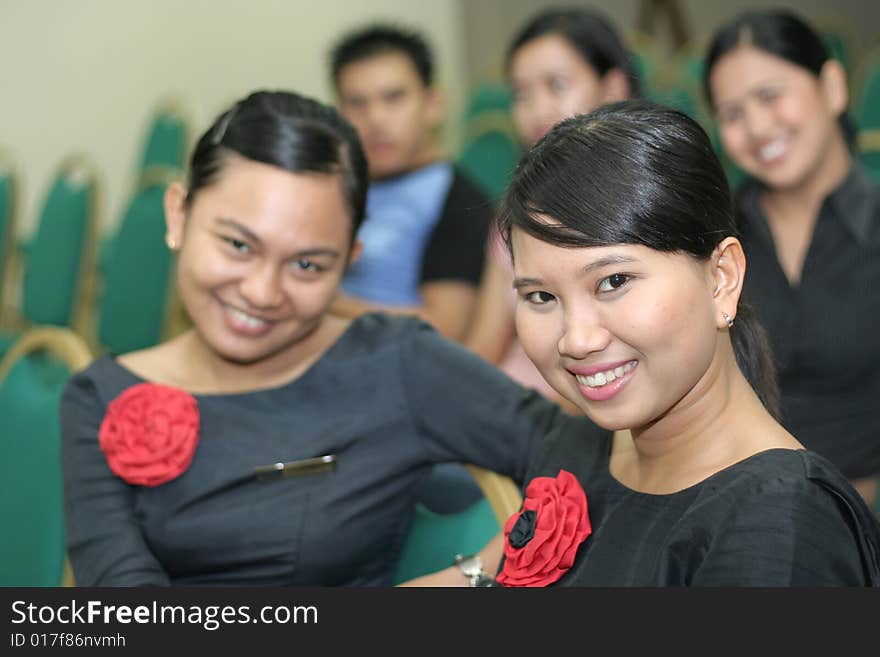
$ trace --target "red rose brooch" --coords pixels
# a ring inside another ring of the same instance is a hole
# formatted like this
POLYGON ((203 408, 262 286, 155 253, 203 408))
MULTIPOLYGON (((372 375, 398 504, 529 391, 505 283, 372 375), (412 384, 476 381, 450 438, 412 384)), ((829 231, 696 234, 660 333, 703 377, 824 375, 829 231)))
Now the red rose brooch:
POLYGON ((520 513, 511 516, 505 524, 504 565, 496 580, 501 584, 510 587, 545 586, 557 581, 573 565, 577 549, 592 531, 588 513, 586 494, 575 477, 568 471, 560 470, 557 477, 536 477, 529 483, 520 513))
POLYGON ((152 383, 141 383, 127 389, 110 403, 99 430, 99 444, 107 459, 110 469, 119 477, 131 484, 147 486, 159 486, 181 475, 191 463, 198 441, 200 420, 197 403, 193 396, 181 389, 152 383))

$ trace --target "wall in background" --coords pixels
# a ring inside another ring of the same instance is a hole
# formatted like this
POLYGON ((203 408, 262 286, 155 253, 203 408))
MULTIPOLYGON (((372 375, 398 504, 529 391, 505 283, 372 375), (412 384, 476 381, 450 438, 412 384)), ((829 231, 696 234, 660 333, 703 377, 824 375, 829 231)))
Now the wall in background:
MULTIPOLYGON (((146 123, 156 103, 169 94, 179 96, 190 109, 196 131, 202 132, 224 106, 256 88, 290 88, 331 102, 333 98, 327 76, 326 56, 331 43, 347 29, 373 19, 396 19, 425 31, 436 49, 439 84, 464 78, 464 61, 460 46, 461 5, 455 0, 162 0, 0 0, 0 145, 11 149, 23 176, 20 233, 27 234, 34 228, 35 214, 54 169, 68 152, 81 151, 93 156, 102 177, 101 227, 108 228, 117 220, 130 185, 146 123)), ((460 108, 459 84, 448 87, 450 111, 460 108)), ((446 137, 454 143, 454 129, 446 137)))

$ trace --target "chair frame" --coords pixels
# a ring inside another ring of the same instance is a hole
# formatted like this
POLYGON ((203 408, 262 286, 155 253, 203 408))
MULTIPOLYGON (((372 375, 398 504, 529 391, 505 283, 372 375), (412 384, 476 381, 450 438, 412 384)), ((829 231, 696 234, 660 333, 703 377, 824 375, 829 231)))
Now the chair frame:
POLYGON ((500 529, 502 530, 510 516, 518 512, 522 503, 522 494, 514 482, 508 477, 474 464, 464 464, 466 469, 474 479, 493 510, 500 529))

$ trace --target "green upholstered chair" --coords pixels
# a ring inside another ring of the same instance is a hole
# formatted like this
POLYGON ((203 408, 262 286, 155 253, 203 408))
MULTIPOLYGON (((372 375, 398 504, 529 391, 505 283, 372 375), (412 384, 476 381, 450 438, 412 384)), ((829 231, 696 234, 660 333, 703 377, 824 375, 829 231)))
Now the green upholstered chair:
POLYGON ((168 183, 183 176, 179 170, 154 167, 145 171, 141 188, 133 194, 102 258, 100 277, 100 290, 97 306, 97 326, 93 332, 98 346, 118 354, 158 344, 164 337, 172 294, 171 273, 172 267, 171 254, 165 243, 164 192, 168 183))
POLYGON ((145 131, 137 166, 137 185, 141 184, 140 175, 156 166, 177 169, 182 168, 187 151, 190 137, 190 125, 189 112, 180 98, 167 98, 158 103, 148 121, 145 131))
POLYGON ((485 496, 465 510, 452 514, 437 514, 417 504, 414 517, 399 559, 395 577, 395 585, 447 567, 452 564, 455 554, 471 554, 478 551, 501 530, 509 517, 519 511, 522 500, 520 491, 509 478, 468 463, 467 467, 485 496))
MULTIPOLYGON (((62 162, 51 181, 40 208, 34 235, 22 246, 21 307, 18 323, 21 329, 36 325, 49 325, 70 327, 82 333, 87 329, 94 283, 94 249, 98 185, 96 169, 89 158, 84 155, 72 155, 62 162)), ((0 335, 0 355, 18 337, 16 333, 0 335)))
POLYGON ((92 358, 84 340, 68 329, 57 327, 35 327, 22 334, 0 363, 0 440, 3 457, 0 461, 0 520, 4 529, 0 550, 0 586, 55 586, 73 584, 70 570, 66 567, 63 514, 63 498, 60 459, 59 399, 63 388, 70 375, 88 365, 92 358))
POLYGON ((16 314, 17 294, 15 290, 16 278, 18 273, 17 224, 18 176, 17 169, 10 152, 0 147, 0 300, 0 328, 5 329, 12 328, 14 315, 16 314))
POLYGON ((473 180, 478 184, 493 201, 500 199, 521 154, 521 149, 515 137, 509 115, 498 112, 488 112, 472 119, 468 124, 463 146, 457 159, 458 166, 473 180))

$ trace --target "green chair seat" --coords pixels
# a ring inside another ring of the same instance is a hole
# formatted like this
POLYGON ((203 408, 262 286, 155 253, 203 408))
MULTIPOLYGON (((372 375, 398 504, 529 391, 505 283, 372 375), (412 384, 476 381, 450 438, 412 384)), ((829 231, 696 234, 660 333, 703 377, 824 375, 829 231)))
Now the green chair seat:
POLYGON ((473 554, 483 548, 500 529, 489 502, 484 497, 470 507, 456 514, 436 514, 417 503, 413 521, 398 562, 394 583, 398 584, 419 576, 438 571, 451 565, 455 554, 473 554))

